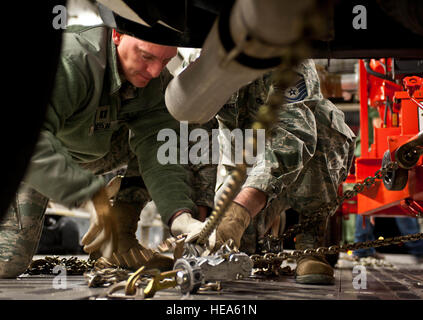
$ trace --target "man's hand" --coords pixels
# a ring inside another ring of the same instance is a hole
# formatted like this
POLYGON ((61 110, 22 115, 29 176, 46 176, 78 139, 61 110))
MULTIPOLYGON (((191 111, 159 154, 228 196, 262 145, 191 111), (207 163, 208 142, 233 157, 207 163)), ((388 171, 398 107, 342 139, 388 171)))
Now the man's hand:
POLYGON ((215 251, 219 249, 224 243, 230 239, 233 239, 235 245, 239 248, 240 246, 241 239, 245 230, 248 226, 252 218, 253 218, 266 206, 267 197, 265 193, 253 188, 247 187, 242 189, 228 208, 216 231, 216 243, 213 249, 215 251))
MULTIPOLYGON (((173 219, 170 228, 171 234, 175 237, 182 234, 188 235, 184 242, 193 242, 198 239, 200 233, 206 224, 208 222, 200 222, 199 220, 192 218, 191 214, 187 212, 183 212, 173 219)), ((213 244, 214 246, 215 240, 215 231, 209 238, 209 245, 213 244)))
POLYGON ((233 201, 228 208, 224 216, 217 229, 216 234, 216 243, 213 249, 215 251, 219 249, 224 243, 230 239, 234 241, 235 246, 238 248, 240 247, 240 242, 245 230, 250 223, 251 219, 250 214, 244 207, 240 205, 233 201))
POLYGON ((87 203, 85 207, 91 213, 90 228, 84 236, 81 241, 84 246, 84 252, 91 253, 98 250, 105 257, 110 258, 117 247, 117 240, 116 223, 109 200, 109 196, 107 192, 106 188, 102 188, 93 196, 92 200, 87 203))

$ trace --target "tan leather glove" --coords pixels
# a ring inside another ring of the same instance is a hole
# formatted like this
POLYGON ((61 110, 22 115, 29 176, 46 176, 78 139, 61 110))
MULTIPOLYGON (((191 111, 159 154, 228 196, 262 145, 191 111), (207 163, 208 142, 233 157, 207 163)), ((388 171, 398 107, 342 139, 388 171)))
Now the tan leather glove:
POLYGON ((120 186, 122 177, 119 176, 112 179, 105 188, 99 191, 87 204, 85 208, 91 212, 91 224, 89 229, 82 239, 82 244, 84 244, 84 250, 93 257, 97 257, 96 267, 105 268, 113 266, 118 266, 135 270, 143 266, 150 268, 156 268, 162 271, 172 270, 173 264, 173 259, 150 249, 144 247, 139 244, 135 234, 137 229, 137 224, 139 220, 140 212, 129 204, 116 201, 112 207, 108 199, 113 197, 118 193, 120 186))
POLYGON ((249 212, 246 209, 235 202, 232 202, 228 208, 224 216, 217 229, 216 236, 216 243, 213 250, 218 250, 224 243, 231 238, 238 249, 240 246, 241 239, 246 229, 250 223, 251 219, 249 212))
POLYGON ((173 259, 169 257, 160 254, 156 251, 152 250, 141 245, 136 238, 136 232, 140 215, 140 212, 130 204, 117 201, 113 204, 113 213, 116 218, 118 235, 117 236, 118 240, 117 247, 113 253, 111 258, 107 258, 103 254, 102 258, 112 264, 125 268, 135 270, 143 266, 156 269, 163 271, 171 270, 173 266, 173 259))
POLYGON ((106 188, 102 188, 93 196, 92 200, 88 201, 85 207, 91 214, 90 222, 90 226, 87 232, 82 239, 81 242, 84 246, 84 251, 90 253, 97 251, 101 252, 104 257, 111 257, 113 252, 117 247, 117 234, 115 217, 112 212, 112 206, 110 205, 109 196, 106 188))

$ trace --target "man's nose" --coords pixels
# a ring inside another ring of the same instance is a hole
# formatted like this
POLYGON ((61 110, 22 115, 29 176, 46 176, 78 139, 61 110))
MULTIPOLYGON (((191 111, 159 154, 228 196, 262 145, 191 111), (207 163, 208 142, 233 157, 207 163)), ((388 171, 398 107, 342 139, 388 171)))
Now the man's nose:
POLYGON ((163 64, 156 60, 150 63, 148 69, 149 74, 154 78, 158 77, 160 74, 163 68, 163 64))

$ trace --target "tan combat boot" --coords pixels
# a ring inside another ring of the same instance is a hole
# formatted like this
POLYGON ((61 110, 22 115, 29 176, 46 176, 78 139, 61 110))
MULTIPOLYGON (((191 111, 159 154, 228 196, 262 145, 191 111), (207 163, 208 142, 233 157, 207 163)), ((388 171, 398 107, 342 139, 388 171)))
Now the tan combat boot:
POLYGON ((140 214, 132 205, 117 201, 113 207, 113 214, 115 215, 117 222, 117 233, 118 235, 117 248, 113 253, 111 258, 102 257, 99 260, 99 266, 103 265, 107 266, 107 263, 113 264, 127 269, 135 270, 145 265, 147 269, 156 268, 162 271, 172 270, 173 266, 173 259, 163 255, 158 252, 142 246, 138 241, 135 235, 140 214))
POLYGON ((296 282, 303 284, 334 284, 334 273, 333 269, 329 264, 324 257, 316 256, 305 256, 297 259, 296 278, 296 282))
MULTIPOLYGON (((297 283, 306 284, 321 284, 325 285, 334 283, 334 271, 333 269, 324 257, 318 256, 304 256, 297 259, 296 277, 295 279, 297 283)), ((297 250, 304 250, 308 248, 316 248, 322 243, 320 239, 314 235, 308 234, 298 234, 296 237, 296 246, 295 244, 297 250)))

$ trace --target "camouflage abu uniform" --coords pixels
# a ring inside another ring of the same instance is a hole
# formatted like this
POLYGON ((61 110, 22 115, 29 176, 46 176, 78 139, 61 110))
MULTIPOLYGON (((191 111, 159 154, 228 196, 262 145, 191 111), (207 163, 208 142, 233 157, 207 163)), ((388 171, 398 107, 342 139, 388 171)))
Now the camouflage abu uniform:
MULTIPOLYGON (((216 166, 213 161, 213 156, 212 149, 213 139, 217 139, 217 135, 214 137, 214 133, 219 127, 217 120, 214 118, 202 125, 194 124, 189 124, 189 133, 198 128, 207 131, 209 144, 208 145, 209 156, 208 163, 203 163, 201 160, 197 165, 190 162, 187 168, 189 172, 190 179, 190 183, 193 193, 193 198, 197 206, 202 206, 209 207, 209 213, 214 206, 214 202, 216 183, 216 166)), ((189 145, 191 147, 198 142, 196 141, 191 141, 189 145)))
POLYGON ((159 77, 151 80, 145 88, 135 88, 128 82, 123 81, 119 74, 116 47, 112 40, 111 29, 101 26, 84 27, 74 26, 68 28, 63 36, 63 44, 56 75, 55 87, 52 93, 41 133, 27 173, 16 198, 0 227, 0 277, 14 277, 25 271, 35 252, 40 236, 46 206, 49 199, 72 208, 79 206, 91 198, 106 182, 100 174, 129 165, 117 199, 130 203, 139 211, 153 197, 159 211, 166 224, 174 213, 182 209, 196 211, 192 190, 189 184, 189 175, 186 168, 178 164, 161 165, 157 158, 157 151, 162 143, 157 141, 157 133, 163 128, 179 131, 179 123, 168 112, 164 103, 164 91, 171 76, 165 68, 159 77))
MULTIPOLYGON (((347 176, 353 157, 355 136, 345 122, 343 113, 321 95, 318 77, 313 60, 304 60, 297 69, 298 79, 294 86, 281 93, 287 103, 280 106, 278 118, 265 149, 265 159, 258 160, 249 173, 243 187, 250 187, 263 191, 267 196, 268 202, 265 208, 257 215, 244 234, 241 244, 241 250, 254 253, 256 241, 268 231, 275 217, 284 210, 291 208, 300 213, 300 221, 311 215, 324 204, 332 201, 337 195, 338 186, 347 176)), ((221 128, 232 130, 236 128, 250 128, 258 109, 266 100, 270 90, 279 90, 271 87, 271 76, 266 75, 238 91, 217 115, 221 128)), ((297 249, 315 247, 321 244, 326 222, 322 220, 322 224, 313 229, 297 235, 297 249)))

